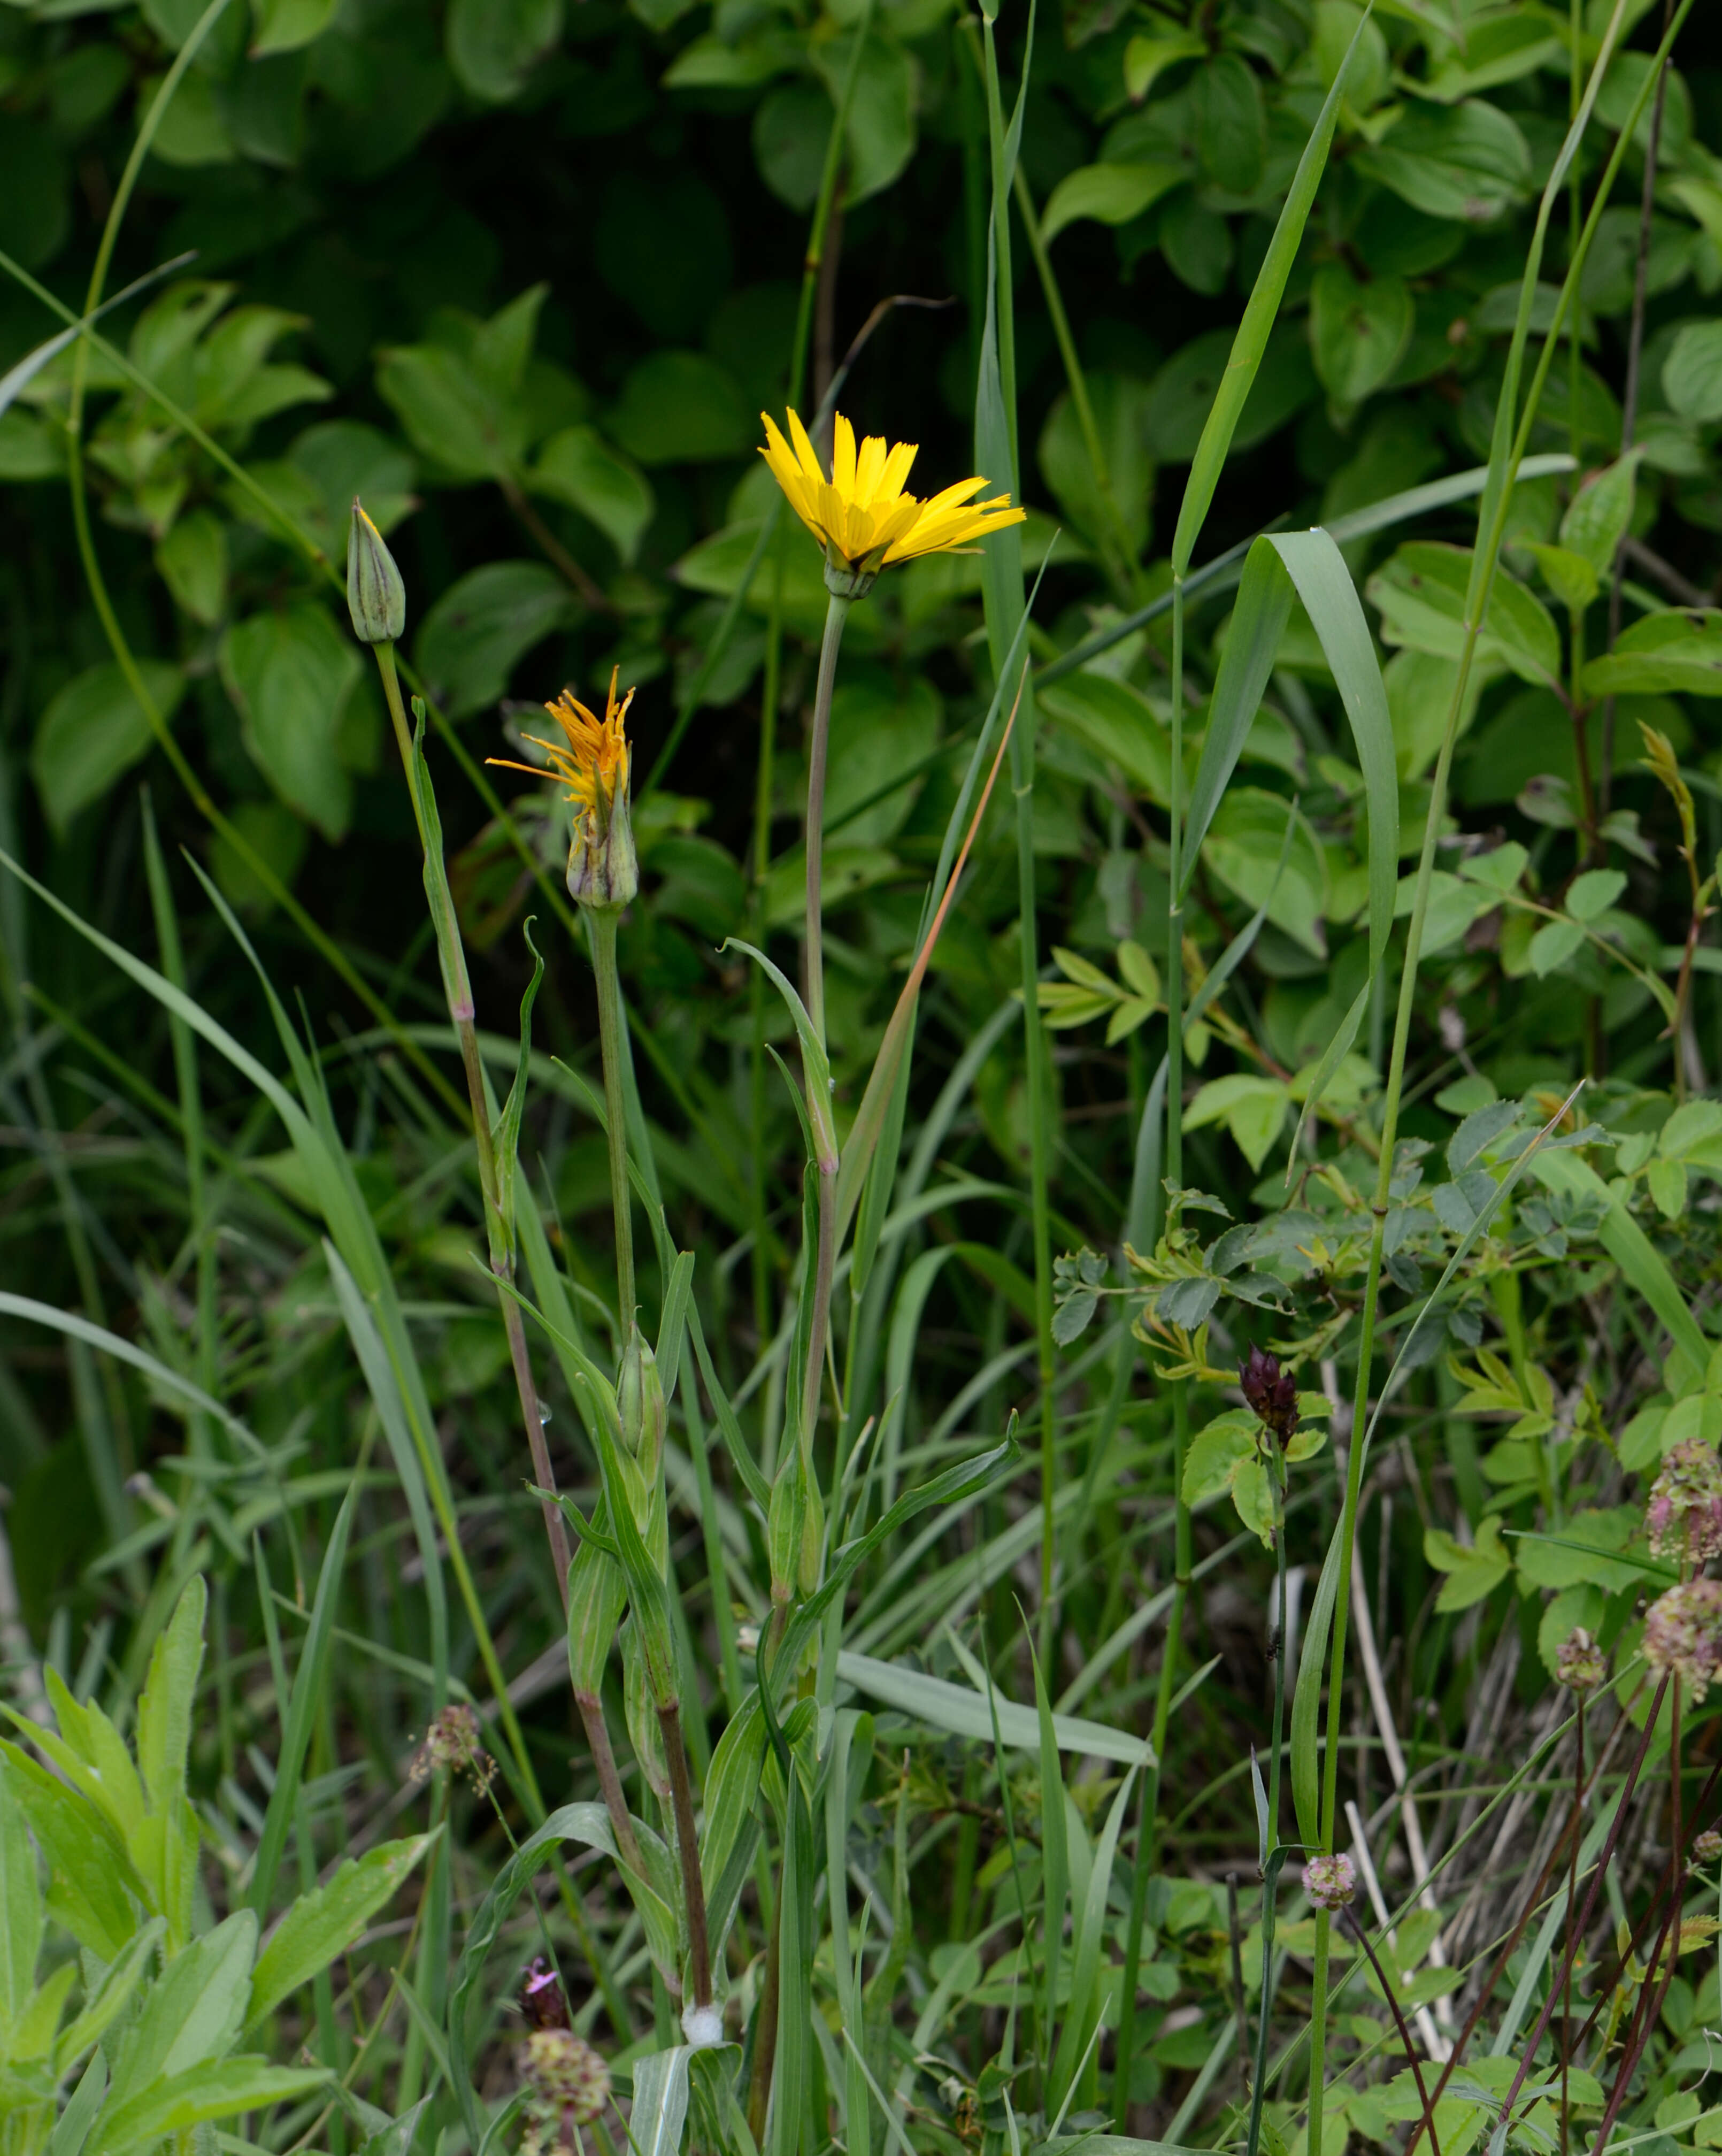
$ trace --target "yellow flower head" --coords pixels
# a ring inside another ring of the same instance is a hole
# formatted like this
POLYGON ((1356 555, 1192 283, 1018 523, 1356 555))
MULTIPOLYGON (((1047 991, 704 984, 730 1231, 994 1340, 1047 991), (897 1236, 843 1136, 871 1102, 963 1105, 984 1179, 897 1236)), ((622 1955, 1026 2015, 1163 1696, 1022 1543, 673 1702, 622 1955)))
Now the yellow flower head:
MULTIPOLYGON (((565 688, 558 699, 542 706, 558 722, 566 742, 550 742, 536 737, 523 737, 545 752, 551 773, 569 789, 564 798, 577 803, 589 814, 607 814, 618 793, 627 788, 630 748, 624 734, 624 721, 635 692, 632 687, 618 703, 616 696, 619 668, 612 670, 605 716, 601 719, 565 688)), ((489 763, 543 777, 539 768, 505 759, 489 758, 489 763)))
POLYGON ((923 501, 903 491, 917 452, 915 445, 867 437, 857 449, 853 427, 841 413, 835 417, 832 475, 828 480, 799 417, 787 413, 793 448, 767 415, 762 414, 767 440, 761 453, 792 508, 833 558, 865 573, 933 552, 955 550, 993 530, 1024 521, 1025 511, 1011 506, 1008 493, 979 503, 970 499, 988 482, 977 476, 962 481, 923 501))
MULTIPOLYGON (((557 722, 565 738, 561 743, 525 737, 545 752, 551 773, 568 789, 565 798, 575 804, 566 882, 572 896, 582 905, 609 912, 629 905, 638 891, 639 874, 628 801, 630 750, 623 725, 635 691, 632 688, 618 704, 616 692, 619 670, 614 669, 602 720, 567 690, 543 707, 557 722)), ((493 758, 489 762, 542 777, 536 767, 493 758)))

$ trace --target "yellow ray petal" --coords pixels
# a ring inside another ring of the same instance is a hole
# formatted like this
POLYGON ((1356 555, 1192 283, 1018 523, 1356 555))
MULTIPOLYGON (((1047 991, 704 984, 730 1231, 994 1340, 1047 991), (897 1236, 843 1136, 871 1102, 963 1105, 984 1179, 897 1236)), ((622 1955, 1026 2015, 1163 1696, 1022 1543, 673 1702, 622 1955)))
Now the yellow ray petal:
POLYGON ((834 419, 831 481, 845 497, 853 499, 857 495, 856 475, 856 447, 853 427, 847 418, 839 414, 834 419))

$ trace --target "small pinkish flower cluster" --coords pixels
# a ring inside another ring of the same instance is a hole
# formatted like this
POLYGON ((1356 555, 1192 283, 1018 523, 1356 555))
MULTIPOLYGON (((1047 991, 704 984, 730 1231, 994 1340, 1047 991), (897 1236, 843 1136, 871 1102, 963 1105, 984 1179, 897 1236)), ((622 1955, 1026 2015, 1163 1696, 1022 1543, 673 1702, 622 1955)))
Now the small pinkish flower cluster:
POLYGON ((1695 1838, 1693 1845, 1693 1858, 1697 1864, 1709 1866, 1722 1855, 1722 1834, 1714 1827, 1701 1831, 1695 1838))
POLYGON ((1302 1886, 1310 1902, 1317 1908, 1334 1912, 1348 1906, 1354 1900, 1356 1882, 1354 1866, 1349 1855, 1340 1854, 1318 1856, 1302 1869, 1302 1886))
POLYGON ((1642 1645, 1646 1661, 1657 1673, 1678 1678, 1691 1702, 1702 1702, 1709 1685, 1722 1677, 1722 1582, 1702 1578, 1668 1588, 1652 1605, 1646 1619, 1642 1645))
POLYGON ((1583 1627, 1577 1627, 1555 1650, 1555 1664, 1558 1682, 1584 1697, 1596 1691, 1606 1680, 1606 1657, 1594 1636, 1583 1627))
POLYGON ((546 2122, 568 2113, 577 2123, 586 2123, 598 2117, 608 2102, 612 2082, 606 2061, 590 2045, 567 2028, 547 2027, 532 2030, 520 2047, 519 2064, 522 2077, 530 2090, 534 2107, 546 2114, 546 2122))
POLYGON ((1722 1553, 1722 1463, 1714 1447, 1699 1437, 1680 1442, 1671 1448, 1653 1484, 1646 1514, 1650 1548, 1655 1553, 1698 1565, 1722 1553))

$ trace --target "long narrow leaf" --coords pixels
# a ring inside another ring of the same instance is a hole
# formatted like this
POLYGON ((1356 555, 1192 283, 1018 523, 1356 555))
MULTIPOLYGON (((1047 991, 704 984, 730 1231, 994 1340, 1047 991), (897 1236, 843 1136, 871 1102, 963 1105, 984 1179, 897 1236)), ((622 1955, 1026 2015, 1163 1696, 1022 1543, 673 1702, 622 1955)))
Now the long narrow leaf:
POLYGON ((1367 0, 1309 140, 1255 280, 1215 399, 1204 424, 1186 487, 1171 553, 1174 576, 1181 578, 1187 567, 1231 446, 1237 424, 1257 374, 1327 161, 1351 62, 1371 13, 1372 0, 1367 0))
POLYGON ((351 1491, 340 1510, 325 1551, 282 1735, 275 1779, 259 1840, 247 1903, 261 1921, 269 1910, 288 1827, 296 1811, 305 1753, 326 1680, 331 1636, 356 1496, 351 1491))

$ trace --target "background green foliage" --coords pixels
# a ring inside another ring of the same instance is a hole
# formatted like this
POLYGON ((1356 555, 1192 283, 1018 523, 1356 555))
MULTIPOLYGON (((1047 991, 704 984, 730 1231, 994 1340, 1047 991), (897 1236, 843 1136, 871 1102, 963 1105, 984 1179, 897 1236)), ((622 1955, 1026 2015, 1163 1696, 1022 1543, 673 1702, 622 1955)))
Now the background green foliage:
MULTIPOLYGON (((106 289, 196 257, 104 321, 103 332, 340 567, 351 497, 391 536, 410 595, 407 649, 444 722, 431 751, 482 1022, 510 1068, 527 911, 548 955, 525 1161, 581 1322, 601 1341, 613 1296, 589 974, 484 791, 483 758, 517 753, 539 698, 637 684, 637 823, 646 886, 620 935, 650 1173, 695 1277, 717 1370, 768 1466, 782 1424, 771 1345, 800 1237, 800 1152, 761 1039, 787 1029, 720 945, 734 933, 791 963, 801 901, 802 722, 823 603, 816 554, 798 531, 762 570, 655 787, 646 779, 740 588, 771 488, 754 454, 785 394, 806 244, 836 95, 854 70, 840 216, 813 315, 816 393, 882 300, 843 396, 858 424, 919 442, 925 491, 971 470, 990 204, 976 27, 943 1, 233 0, 215 17, 167 110, 120 233, 106 289)), ((0 1088, 14 1162, 2 1175, 0 1285, 135 1337, 158 1360, 128 1370, 16 1313, 0 1332, 0 1474, 24 1640, 79 1697, 131 1702, 185 1578, 211 1576, 214 1647, 190 1769, 206 1838, 238 1874, 269 1828, 268 1766, 290 1707, 278 1623, 299 1655, 341 1499, 358 1491, 341 1631, 300 1716, 306 1882, 399 1796, 434 1690, 520 1680, 511 1806, 589 1794, 562 1687, 561 1617, 520 1454, 505 1344, 473 1262, 476 1194, 469 1143, 413 1057, 447 1046, 412 824, 379 698, 330 579, 145 388, 99 348, 35 372, 0 416, 0 837, 67 906, 158 963, 270 1070, 284 1050, 256 977, 180 850, 233 908, 325 1060, 328 1153, 283 1135, 229 1058, 188 1079, 187 1036, 59 918, 0 886, 10 1029, 0 1088), (356 1388, 351 1274, 411 1333, 441 1450, 422 1482, 405 1436, 356 1388), (458 1512, 475 1586, 442 1601, 428 1504, 458 1512), (244 1404, 252 1450, 160 1373, 244 1404), (348 971, 318 954, 258 869, 290 887, 348 971), (139 681, 220 827, 160 749, 139 681), (68 453, 75 382, 85 401, 81 460, 68 453)), ((1701 8, 1669 80, 1647 264, 1634 465, 1617 468, 1637 258, 1641 151, 1631 151, 1582 280, 1581 346, 1556 362, 1530 447, 1616 469, 1581 495, 1566 476, 1525 481, 1461 746, 1434 896, 1405 1135, 1447 1150, 1431 1204, 1395 1248, 1397 1291, 1447 1258, 1499 1168, 1586 1068, 1636 1218, 1694 1294, 1713 1270, 1722 1004, 1705 947, 1678 1045, 1653 985, 1674 977, 1691 908, 1675 797, 1642 762, 1641 721, 1661 731, 1697 798, 1692 851, 1705 875, 1722 840, 1714 625, 1582 721, 1561 701, 1601 650, 1615 537, 1626 529, 1625 619, 1715 598, 1722 573, 1722 32, 1701 8), (1576 825, 1612 761, 1607 857, 1592 865, 1576 825)), ((1070 1, 1037 24, 1013 234, 1025 558, 1057 534, 1030 646, 1041 668, 1161 595, 1181 485, 1273 221, 1360 13, 1348 0, 1070 1)), ((1206 531, 1204 557, 1276 520, 1304 526, 1484 460, 1531 212, 1607 10, 1396 0, 1364 32, 1331 162, 1206 531)), ((1476 1292, 1425 1328, 1408 1397, 1420 1449, 1371 1519, 1368 1589, 1410 1743, 1476 1747, 1536 1701, 1564 1627, 1629 1623, 1642 1575, 1623 1479, 1692 1433, 1716 1399, 1699 1350, 1649 1372, 1628 1301, 1594 1242, 1604 1204, 1577 1170, 1520 1199, 1509 1293, 1479 1268, 1476 1292), (1538 1517, 1535 1446, 1566 1417, 1591 1453, 1566 1491, 1598 1555, 1577 1568, 1500 1532, 1538 1517)), ((880 1301, 839 1308, 861 1405, 880 1416, 887 1495, 1029 1399, 1035 1312, 1010 819, 996 810, 941 940, 921 1029, 880 1301)), ((1192 963, 1210 963, 1258 906, 1265 925, 1192 1043, 1186 1174, 1243 1222, 1284 1202, 1279 1172, 1309 1067, 1367 974, 1366 831, 1352 741, 1313 630, 1299 608, 1215 820, 1187 914, 1192 963)), ((1039 696, 1033 849, 1053 1034, 1054 1244, 1117 1252, 1159 1027, 1167 906, 1168 626, 1163 615, 1039 696)), ((978 562, 889 574, 851 618, 827 799, 830 1016, 840 1114, 851 1113, 911 949, 930 872, 991 690, 978 562)), ((1157 2126, 1195 2124, 1229 2040, 1223 1871, 1255 1846, 1241 1762, 1265 1738, 1263 1502, 1236 1430, 1201 1454, 1196 1731, 1150 1902, 1149 2050, 1132 2087, 1157 2126)), ((203 12, 182 0, 0 4, 0 366, 82 307, 99 239, 141 116, 203 12)), ((1106 1266, 1064 1267, 1058 1385, 1062 1711, 1139 1730, 1155 1681, 1134 1613, 1164 1584, 1171 1445, 1161 1391, 1110 1324, 1085 1332, 1106 1266)), ((907 1765, 853 1808, 897 1930, 873 1969, 880 2071, 899 1986, 961 1999, 935 2035, 976 2071, 997 2046, 992 1991, 966 1943, 1009 1928, 1023 1877, 1000 1839, 1007 1798, 1029 1805, 1029 1899, 1058 1838, 1054 1775, 1013 1791, 953 1743, 922 1694, 872 1692, 907 1765)), ((1175 1217, 1157 1312, 1265 1337, 1297 1284, 1311 1332, 1355 1307, 1365 1130, 1383 1063, 1380 1007, 1323 1108, 1331 1174, 1309 1202, 1217 1259, 1175 1217)), ((1032 1697, 1007 1589, 1029 1591, 1038 1517, 1015 1486, 865 1575, 846 1645, 957 1678, 964 1625, 1032 1697)), ((1454 673, 1463 507, 1347 543, 1386 659, 1407 865, 1420 844, 1454 673)), ((674 1555, 688 1587, 687 1651, 710 1697, 734 1685, 734 1621, 761 1616, 760 1523, 717 1454, 720 1509, 697 1502, 707 1434, 690 1377, 676 1406, 674 1555)), ((404 2114, 436 2074, 452 1902, 488 1886, 503 1847, 495 1820, 455 1799, 461 1833, 428 1859, 410 1982, 380 1950, 356 1980, 366 2013, 395 2013, 374 2096, 404 2114)), ((593 1974, 581 2012, 638 2037, 651 2025, 644 1960, 620 1897, 567 1918, 593 1974)), ((1186 654, 1197 728, 1229 624, 1223 580, 1192 602, 1186 654)), ((587 1503, 595 1479, 571 1389, 552 1381, 552 1449, 587 1503)), ((1647 64, 1626 54, 1576 167, 1587 191, 1647 64)), ((516 823, 553 893, 566 821, 528 788, 516 823)), ((1662 2073, 1716 2010, 1714 1974, 1673 1995, 1662 2073)), ((1324 1462, 1298 1496, 1317 1553, 1335 1508, 1324 1462)), ((1084 1780, 1070 1831, 1099 1837, 1114 1789, 1084 1780)), ((348 2066, 326 1994, 318 2056, 348 2066)), ((1000 26, 1007 73, 1023 66, 1027 25, 1000 26)))

